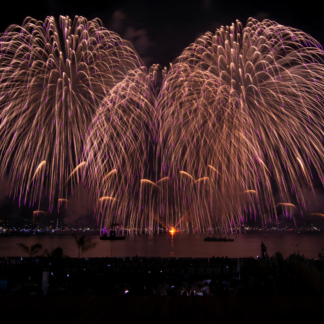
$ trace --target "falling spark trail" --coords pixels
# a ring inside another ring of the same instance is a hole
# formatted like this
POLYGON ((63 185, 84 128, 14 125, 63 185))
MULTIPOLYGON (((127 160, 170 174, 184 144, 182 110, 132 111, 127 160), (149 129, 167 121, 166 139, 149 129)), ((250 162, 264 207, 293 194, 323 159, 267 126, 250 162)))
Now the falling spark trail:
POLYGON ((213 166, 209 165, 207 166, 218 174, 221 175, 213 166))
POLYGON ((38 166, 31 181, 33 181, 36 176, 41 168, 46 165, 46 161, 42 161, 38 166))
POLYGON ((256 194, 258 193, 254 190, 245 190, 247 191, 243 191, 242 194, 248 193, 252 193, 256 194))
POLYGON ((141 179, 141 183, 148 183, 160 189, 161 189, 157 184, 147 179, 141 179))
POLYGON ((81 168, 86 165, 86 162, 84 161, 80 163, 72 172, 67 179, 65 184, 67 183, 70 178, 71 178, 74 173, 75 173, 81 168))
POLYGON ((318 213, 311 213, 307 215, 315 215, 324 217, 324 214, 318 213))
POLYGON ((163 181, 171 179, 169 177, 165 177, 161 179, 156 182, 157 185, 158 183, 163 181))
POLYGON ((107 179, 110 175, 118 173, 117 172, 117 170, 115 169, 111 171, 101 180, 103 181, 107 179))
POLYGON ((293 204, 289 203, 278 203, 276 206, 276 207, 281 206, 294 207, 295 208, 297 207, 293 204))
POLYGON ((209 180, 209 177, 205 177, 198 179, 192 183, 195 183, 203 181, 209 180))
POLYGON ((106 197, 101 197, 99 200, 100 202, 108 200, 115 201, 116 201, 118 200, 112 197, 104 196, 106 197))
POLYGON ((181 171, 178 173, 183 174, 189 176, 194 182, 194 178, 188 173, 184 171, 181 171))

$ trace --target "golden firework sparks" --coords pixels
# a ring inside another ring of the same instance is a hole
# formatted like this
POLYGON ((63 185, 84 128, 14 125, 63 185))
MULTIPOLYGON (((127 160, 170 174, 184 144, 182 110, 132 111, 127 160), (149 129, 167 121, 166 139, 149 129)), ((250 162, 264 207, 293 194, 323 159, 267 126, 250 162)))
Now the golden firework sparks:
POLYGON ((64 186, 67 177, 80 162, 89 127, 101 103, 115 86, 125 78, 126 73, 143 65, 132 45, 122 39, 115 33, 105 29, 99 19, 89 20, 79 15, 72 19, 60 15, 58 22, 54 17, 48 16, 43 23, 28 16, 21 26, 11 25, 0 36, 0 80, 0 153, 0 168, 2 175, 8 173, 13 185, 14 195, 25 200, 29 198, 32 206, 45 188, 49 199, 49 207, 51 211, 58 192, 68 195, 69 188, 64 186), (39 159, 46 160, 47 177, 37 179, 36 183, 29 189, 30 173, 39 159))
POLYGON ((78 170, 86 165, 86 162, 84 161, 80 163, 72 172, 67 179, 66 182, 67 183, 70 178, 71 178, 73 174, 77 172, 78 170))
POLYGON ((209 165, 207 166, 218 174, 221 175, 221 173, 217 171, 218 170, 213 167, 214 166, 209 165))
POLYGON ((279 203, 275 206, 278 207, 279 206, 292 207, 297 209, 297 208, 294 204, 288 203, 279 203))
POLYGON ((324 217, 324 214, 318 213, 311 213, 307 215, 315 215, 319 216, 324 217))
POLYGON ((179 173, 185 175, 189 177, 194 181, 194 178, 188 173, 184 171, 180 171, 179 173))
POLYGON ((158 183, 163 181, 171 179, 169 177, 165 177, 161 179, 156 182, 157 185, 158 183))
MULTIPOLYGON (((279 203, 275 207, 272 181, 278 189, 281 201, 291 201, 290 193, 294 193, 298 206, 305 205, 303 190, 312 186, 311 181, 305 181, 296 165, 296 158, 308 180, 306 161, 314 167, 319 178, 323 180, 323 126, 324 76, 323 49, 316 40, 304 32, 266 20, 260 22, 251 18, 245 27, 239 21, 202 36, 184 50, 166 70, 154 65, 147 71, 132 46, 104 28, 99 20, 88 21, 82 17, 76 17, 74 23, 67 17, 60 17, 59 29, 53 17, 48 17, 42 25, 28 17, 21 28, 10 26, 0 37, 1 46, 0 51, 0 169, 3 175, 8 173, 13 186, 13 195, 26 200, 28 191, 32 205, 46 191, 52 209, 54 198, 67 196, 69 188, 63 183, 84 165, 84 183, 100 201, 118 199, 118 204, 95 204, 95 215, 101 224, 118 222, 130 228, 153 228, 163 223, 167 227, 178 224, 199 232, 222 224, 227 232, 252 214, 277 214, 276 207, 298 207, 289 203, 279 203), (240 198, 240 193, 255 193, 245 188, 256 188, 260 194, 249 201, 240 198), (222 177, 203 177, 207 166, 222 177), (27 187, 42 169, 47 176, 37 178, 31 189, 27 187), (102 181, 118 171, 118 181, 102 181), (191 184, 209 180, 204 186, 187 185, 188 178, 191 184), (46 169, 38 166, 39 161, 46 161, 46 169), (165 180, 162 188, 157 185, 165 180), (155 186, 162 190, 152 190, 155 186)), ((77 180, 72 177, 71 189, 77 180)))
POLYGON ((242 194, 249 193, 257 194, 258 193, 254 190, 245 190, 247 191, 243 191, 242 194))
POLYGON ((36 176, 41 168, 44 166, 46 166, 46 161, 42 161, 38 166, 31 181, 33 181, 36 176))
POLYGON ((161 189, 157 184, 147 179, 141 179, 141 183, 147 183, 152 185, 158 188, 159 189, 161 189))
POLYGON ((105 201, 117 201, 117 199, 112 197, 104 196, 105 197, 101 197, 99 200, 100 202, 105 201))
POLYGON ((168 174, 173 176, 183 169, 194 178, 202 178, 206 165, 222 177, 210 177, 208 186, 187 188, 182 182, 176 188, 176 180, 170 180, 176 189, 174 195, 180 210, 194 206, 191 213, 198 230, 214 227, 216 222, 230 227, 234 223, 240 223, 252 214, 277 214, 274 202, 273 181, 283 201, 291 201, 291 191, 301 207, 306 203, 302 192, 313 183, 309 181, 305 182, 296 166, 296 158, 308 180, 306 161, 313 165, 322 183, 324 178, 323 168, 324 154, 322 141, 323 137, 324 116, 322 108, 324 97, 324 77, 323 50, 320 44, 309 35, 299 30, 281 25, 269 20, 259 21, 251 18, 245 27, 238 21, 228 26, 223 26, 214 33, 208 32, 182 51, 181 55, 171 64, 158 96, 157 104, 160 114, 160 128, 159 149, 163 162, 163 166, 168 168, 168 174), (257 188, 259 194, 255 194, 252 201, 237 199, 244 188, 257 188))
POLYGON ((37 211, 33 211, 33 215, 46 214, 47 214, 47 212, 40 210, 35 210, 37 211))
POLYGON ((114 169, 108 173, 102 180, 103 182, 105 180, 112 175, 117 173, 117 171, 118 170, 114 169))
POLYGON ((203 181, 209 180, 209 177, 205 177, 198 179, 192 183, 195 183, 203 181))
POLYGON ((306 178, 306 175, 303 163, 302 162, 297 156, 296 158, 300 165, 302 169, 305 176, 306 178))

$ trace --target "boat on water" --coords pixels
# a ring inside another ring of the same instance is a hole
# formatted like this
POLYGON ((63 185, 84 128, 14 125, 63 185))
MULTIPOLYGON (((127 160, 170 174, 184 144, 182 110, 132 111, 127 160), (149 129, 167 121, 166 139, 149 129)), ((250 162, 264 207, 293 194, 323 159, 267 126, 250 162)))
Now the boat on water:
POLYGON ((227 239, 226 237, 222 238, 206 237, 208 238, 204 238, 204 241, 219 242, 232 242, 235 240, 233 239, 227 239))
POLYGON ((104 236, 100 236, 100 240, 125 240, 125 235, 116 235, 116 231, 110 231, 110 235, 108 236, 105 232, 105 234, 102 235, 104 236))

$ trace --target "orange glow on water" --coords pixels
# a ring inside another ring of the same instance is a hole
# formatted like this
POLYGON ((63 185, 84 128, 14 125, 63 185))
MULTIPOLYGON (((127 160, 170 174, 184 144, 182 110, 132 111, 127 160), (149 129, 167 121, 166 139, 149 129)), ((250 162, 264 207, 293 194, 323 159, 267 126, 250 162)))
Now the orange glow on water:
POLYGON ((177 232, 175 228, 173 227, 171 227, 169 231, 170 234, 172 235, 176 233, 177 232))

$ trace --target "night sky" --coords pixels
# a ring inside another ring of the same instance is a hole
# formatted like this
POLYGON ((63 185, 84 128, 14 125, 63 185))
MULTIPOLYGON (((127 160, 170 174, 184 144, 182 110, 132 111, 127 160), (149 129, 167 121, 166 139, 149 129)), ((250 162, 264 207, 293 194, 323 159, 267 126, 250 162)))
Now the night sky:
POLYGON ((106 1, 71 1, 55 0, 37 1, 6 1, 5 10, 1 10, 0 29, 2 33, 9 24, 21 24, 26 15, 43 21, 49 15, 57 18, 61 15, 67 15, 72 18, 77 15, 92 19, 97 17, 101 19, 105 27, 118 33, 121 37, 131 41, 147 66, 156 63, 166 66, 176 58, 184 48, 194 41, 197 37, 208 31, 213 32, 222 25, 229 25, 237 19, 245 25, 248 18, 252 17, 261 20, 267 18, 282 24, 300 29, 310 34, 322 44, 324 44, 324 36, 323 13, 320 6, 320 1, 264 1, 260 0, 244 1, 237 1, 197 0, 199 1, 169 0, 160 1, 144 0, 140 1, 132 0, 106 1))
MULTIPOLYGON (((198 37, 208 31, 213 32, 222 25, 229 25, 237 19, 245 25, 248 18, 252 17, 261 20, 268 18, 282 24, 300 29, 311 35, 323 45, 324 39, 323 9, 319 6, 320 1, 306 1, 302 3, 295 1, 227 1, 206 0, 194 1, 173 0, 155 1, 149 0, 137 1, 131 0, 107 1, 68 1, 56 0, 40 1, 6 1, 6 6, 2 5, 0 24, 0 32, 4 31, 9 24, 17 24, 21 25, 25 17, 29 16, 42 21, 49 15, 54 17, 58 20, 59 15, 68 15, 72 20, 75 15, 83 16, 90 20, 97 17, 102 20, 104 27, 118 33, 122 38, 130 40, 148 68, 152 63, 158 63, 163 66, 168 66, 182 51, 186 47, 198 37)), ((4 188, 0 188, 0 219, 14 219, 23 221, 26 217, 31 219, 33 210, 26 207, 18 209, 18 203, 13 203, 11 199, 5 198, 3 194, 4 188)), ((89 212, 80 212, 81 218, 77 221, 90 220, 83 224, 94 225, 94 220, 89 217, 89 212)), ((307 224, 324 220, 307 218, 307 224)), ((50 219, 56 219, 58 215, 54 212, 50 219)), ((324 199, 320 198, 319 205, 324 204, 324 199)), ((303 224, 304 220, 300 219, 299 225, 303 224)), ((69 217, 63 213, 60 217, 69 217)), ((89 208, 84 205, 84 211, 89 208)), ((324 197, 323 193, 319 194, 324 197)))

